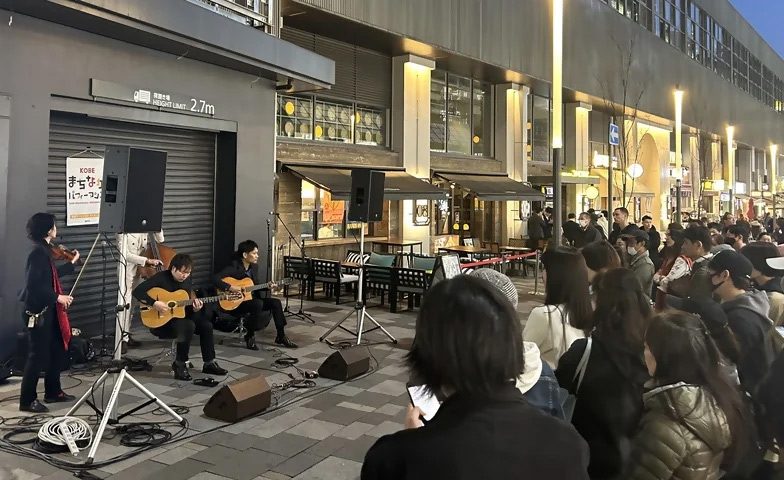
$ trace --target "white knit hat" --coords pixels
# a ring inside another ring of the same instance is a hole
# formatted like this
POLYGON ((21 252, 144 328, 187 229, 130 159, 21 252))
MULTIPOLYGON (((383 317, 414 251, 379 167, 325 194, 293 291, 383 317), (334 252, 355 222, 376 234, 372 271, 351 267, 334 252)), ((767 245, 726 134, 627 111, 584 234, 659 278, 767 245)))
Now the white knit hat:
POLYGON ((486 280, 499 289, 508 299, 516 310, 517 309, 518 303, 518 293, 516 287, 509 277, 502 273, 490 268, 480 268, 470 272, 470 275, 486 280))

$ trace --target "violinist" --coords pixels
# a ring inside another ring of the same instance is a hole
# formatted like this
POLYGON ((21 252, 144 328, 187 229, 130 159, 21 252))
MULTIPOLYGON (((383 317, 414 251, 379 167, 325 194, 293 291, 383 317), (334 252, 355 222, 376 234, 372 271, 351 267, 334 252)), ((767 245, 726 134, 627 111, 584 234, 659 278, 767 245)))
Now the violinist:
POLYGON ((58 235, 54 215, 46 213, 36 213, 28 220, 27 227, 28 236, 33 243, 33 248, 27 258, 24 289, 20 292, 19 299, 24 305, 24 322, 28 329, 30 338, 29 357, 24 370, 20 396, 20 411, 42 413, 48 412, 48 408, 37 400, 37 386, 40 372, 45 372, 44 395, 44 403, 56 403, 73 401, 74 397, 63 392, 60 381, 60 373, 65 362, 71 335, 71 330, 66 311, 73 301, 73 297, 64 294, 60 281, 61 276, 72 274, 79 259, 79 251, 70 252, 72 260, 58 267, 54 266, 51 240, 58 235))
MULTIPOLYGON (((132 292, 139 278, 138 267, 151 266, 157 266, 162 264, 161 260, 148 258, 141 254, 148 248, 148 233, 127 233, 117 235, 117 247, 121 253, 125 250, 125 259, 120 260, 126 264, 125 277, 119 279, 118 305, 129 305, 132 300, 132 292), (123 244, 127 245, 123 251, 123 244)), ((142 344, 131 337, 130 333, 132 307, 118 312, 117 321, 122 337, 121 353, 125 354, 128 348, 138 347, 142 344)), ((163 231, 154 233, 154 238, 157 243, 164 243, 163 231)), ((118 278, 122 274, 118 267, 118 278)))

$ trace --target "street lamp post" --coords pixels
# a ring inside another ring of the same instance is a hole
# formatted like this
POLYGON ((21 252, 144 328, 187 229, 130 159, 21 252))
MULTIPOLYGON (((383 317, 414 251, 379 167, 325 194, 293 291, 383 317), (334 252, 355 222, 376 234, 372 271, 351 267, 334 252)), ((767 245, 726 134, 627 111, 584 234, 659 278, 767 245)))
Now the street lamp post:
POLYGON ((727 133, 728 153, 728 166, 727 181, 729 185, 729 210, 734 216, 735 212, 733 206, 734 201, 733 197, 734 181, 734 150, 733 146, 734 142, 734 126, 728 125, 726 129, 727 133))
POLYGON ((778 218, 776 213, 777 187, 777 152, 778 148, 777 144, 773 144, 770 146, 771 160, 771 178, 769 182, 770 186, 770 190, 772 195, 773 209, 773 214, 774 222, 778 218))
POLYGON ((675 149, 676 147, 675 158, 676 194, 676 214, 673 222, 680 222, 682 217, 681 212, 682 208, 681 204, 682 160, 682 111, 683 91, 676 87, 674 94, 675 102, 675 149))
POLYGON ((563 0, 553 0, 553 71, 552 90, 553 112, 552 122, 553 172, 553 197, 554 211, 553 240, 556 245, 560 245, 562 224, 562 203, 561 170, 560 160, 563 143, 562 132, 562 125, 563 105, 562 101, 563 47, 563 0))

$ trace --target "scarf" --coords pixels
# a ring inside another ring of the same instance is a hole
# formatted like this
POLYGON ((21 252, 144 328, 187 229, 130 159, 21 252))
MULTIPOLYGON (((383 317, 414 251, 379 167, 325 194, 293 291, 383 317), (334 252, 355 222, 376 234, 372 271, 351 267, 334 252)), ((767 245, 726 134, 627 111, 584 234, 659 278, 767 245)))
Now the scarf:
MULTIPOLYGON (((65 350, 68 351, 71 334, 70 324, 68 318, 64 305, 56 301, 56 314, 64 344, 65 350)), ((58 296, 63 294, 63 291, 57 271, 52 261, 49 262, 52 270, 54 291, 58 296)))

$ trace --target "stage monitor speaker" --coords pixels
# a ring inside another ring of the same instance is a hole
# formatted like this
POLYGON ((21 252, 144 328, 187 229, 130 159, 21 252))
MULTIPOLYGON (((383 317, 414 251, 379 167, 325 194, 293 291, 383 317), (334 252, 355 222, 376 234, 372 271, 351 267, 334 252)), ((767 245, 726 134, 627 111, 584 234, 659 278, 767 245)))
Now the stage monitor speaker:
POLYGON ((323 362, 318 371, 319 376, 324 378, 343 381, 351 379, 361 375, 369 371, 370 367, 370 359, 368 351, 365 347, 355 346, 336 351, 332 354, 323 362))
POLYGON ((262 375, 258 375, 231 383, 220 388, 208 401, 203 410, 204 414, 208 417, 233 423, 267 409, 271 404, 271 392, 270 387, 262 375))
POLYGON ((350 202, 348 212, 348 220, 356 222, 370 222, 381 221, 382 217, 384 192, 385 172, 366 169, 354 169, 351 174, 352 180, 350 202))
POLYGON ((162 151, 143 149, 125 146, 107 146, 105 153, 99 231, 106 233, 133 233, 156 232, 161 230, 162 222, 167 153, 162 151))

